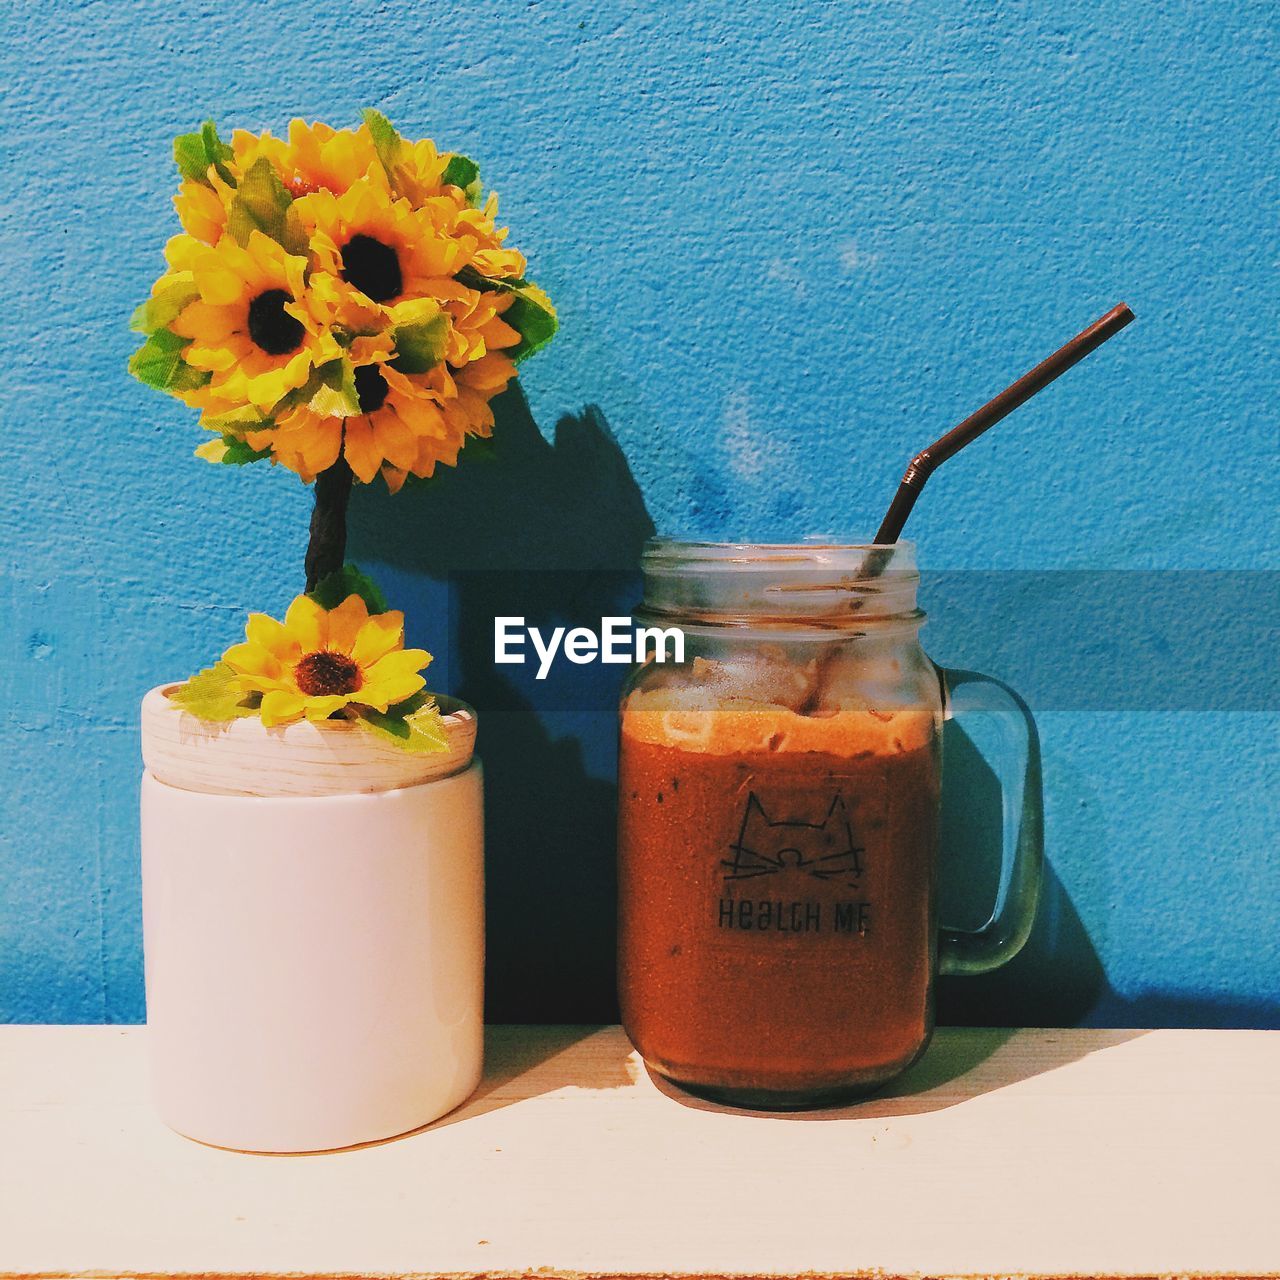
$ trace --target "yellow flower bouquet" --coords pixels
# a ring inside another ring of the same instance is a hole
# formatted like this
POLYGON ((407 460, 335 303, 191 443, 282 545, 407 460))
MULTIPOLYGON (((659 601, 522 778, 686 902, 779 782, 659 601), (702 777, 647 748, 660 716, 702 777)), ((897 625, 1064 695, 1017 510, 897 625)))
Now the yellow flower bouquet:
POLYGON ((430 478, 438 465, 453 466, 469 438, 490 436, 495 422, 491 402, 515 376, 517 362, 546 344, 557 330, 556 314, 545 293, 525 277, 525 260, 497 224, 497 197, 483 194, 477 164, 462 154, 441 152, 430 139, 407 141, 379 112, 369 110, 355 130, 293 120, 286 139, 238 130, 224 143, 212 122, 174 141, 180 183, 175 202, 182 229, 165 247, 167 268, 131 321, 146 338, 128 366, 137 379, 196 408, 210 437, 195 453, 212 464, 239 465, 270 459, 316 487, 304 594, 290 604, 283 623, 257 613, 249 619, 245 641, 172 695, 187 711, 214 722, 255 714, 270 726, 302 719, 355 718, 411 749, 434 750, 440 736, 421 674, 431 655, 403 647, 403 619, 354 566, 345 565, 346 511, 353 484, 382 479, 393 493, 413 478, 430 478))

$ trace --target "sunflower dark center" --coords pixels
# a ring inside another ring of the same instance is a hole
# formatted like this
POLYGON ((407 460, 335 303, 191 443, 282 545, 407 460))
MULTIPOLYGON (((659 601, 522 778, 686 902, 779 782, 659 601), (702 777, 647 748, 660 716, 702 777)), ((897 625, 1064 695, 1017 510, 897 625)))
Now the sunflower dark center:
POLYGON ((321 696, 351 694, 359 690, 362 684, 361 672, 355 661, 347 655, 327 650, 322 650, 307 654, 295 665, 294 678, 300 691, 309 696, 321 696))
POLYGON ((397 297, 403 290, 403 280, 399 260, 393 248, 366 234, 357 234, 350 239, 342 250, 342 278, 357 288, 373 301, 381 303, 397 297))
POLYGON ((386 399, 389 389, 385 377, 376 365, 361 365, 354 370, 354 379, 361 413, 371 413, 381 408, 386 399))
POLYGON ((285 291, 278 288, 261 293, 250 302, 248 313, 248 326, 250 337, 257 346, 269 355, 278 356, 294 351, 301 345, 305 333, 303 324, 283 309, 293 298, 285 291))

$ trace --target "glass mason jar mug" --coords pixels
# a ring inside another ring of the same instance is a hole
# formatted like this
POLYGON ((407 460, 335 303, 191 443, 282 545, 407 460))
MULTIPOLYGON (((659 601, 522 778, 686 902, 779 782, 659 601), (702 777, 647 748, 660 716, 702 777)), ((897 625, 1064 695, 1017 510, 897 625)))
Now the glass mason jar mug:
POLYGON ((625 686, 619 716, 619 989, 624 1026, 650 1068, 694 1093, 749 1107, 784 1108, 835 1104, 874 1090, 909 1066, 924 1050, 932 1030, 935 975, 984 973, 1013 958, 1030 932, 1040 881, 1042 820, 1037 738, 1028 711, 1010 690, 984 676, 938 670, 920 647, 914 545, 740 545, 656 540, 645 549, 643 623, 685 632, 684 662, 639 664, 625 686), (936 888, 941 798, 941 727, 945 717, 991 716, 996 728, 1004 813, 1002 888, 988 924, 976 932, 937 930, 936 888))

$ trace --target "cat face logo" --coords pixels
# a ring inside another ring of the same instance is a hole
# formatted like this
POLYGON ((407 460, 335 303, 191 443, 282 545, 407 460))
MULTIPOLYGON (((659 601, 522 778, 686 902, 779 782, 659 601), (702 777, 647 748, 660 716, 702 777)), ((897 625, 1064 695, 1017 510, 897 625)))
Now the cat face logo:
POLYGON ((734 858, 722 861, 725 882, 796 873, 823 881, 834 881, 856 888, 863 870, 860 859, 865 850, 855 845, 847 809, 842 797, 836 793, 822 821, 771 820, 755 794, 748 796, 738 839, 731 847, 734 858))

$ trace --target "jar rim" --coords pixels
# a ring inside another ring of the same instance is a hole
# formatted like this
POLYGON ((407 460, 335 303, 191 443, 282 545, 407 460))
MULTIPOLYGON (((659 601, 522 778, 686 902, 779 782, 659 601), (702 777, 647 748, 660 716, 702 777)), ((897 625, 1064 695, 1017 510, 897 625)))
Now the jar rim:
POLYGON ((889 544, 843 542, 827 538, 785 542, 733 542, 657 536, 647 540, 642 552, 642 564, 646 566, 675 568, 681 566, 702 569, 779 566, 854 572, 865 569, 869 556, 877 555, 885 557, 873 577, 890 570, 897 576, 916 572, 916 543, 908 538, 889 544))
POLYGON ((912 542, 904 541, 892 544, 848 543, 817 539, 786 543, 760 543, 693 541, 659 537, 647 542, 642 558, 644 597, 639 612, 647 618, 680 619, 682 625, 747 625, 786 628, 850 629, 873 623, 907 623, 918 626, 923 617, 915 605, 919 577, 912 542))
POLYGON ((776 542, 760 541, 735 541, 679 537, 672 535, 656 535, 649 538, 644 545, 645 552, 684 548, 698 550, 710 550, 755 549, 767 551, 878 550, 900 549, 913 551, 917 544, 911 539, 900 539, 893 543, 852 542, 817 536, 796 540, 776 542))

